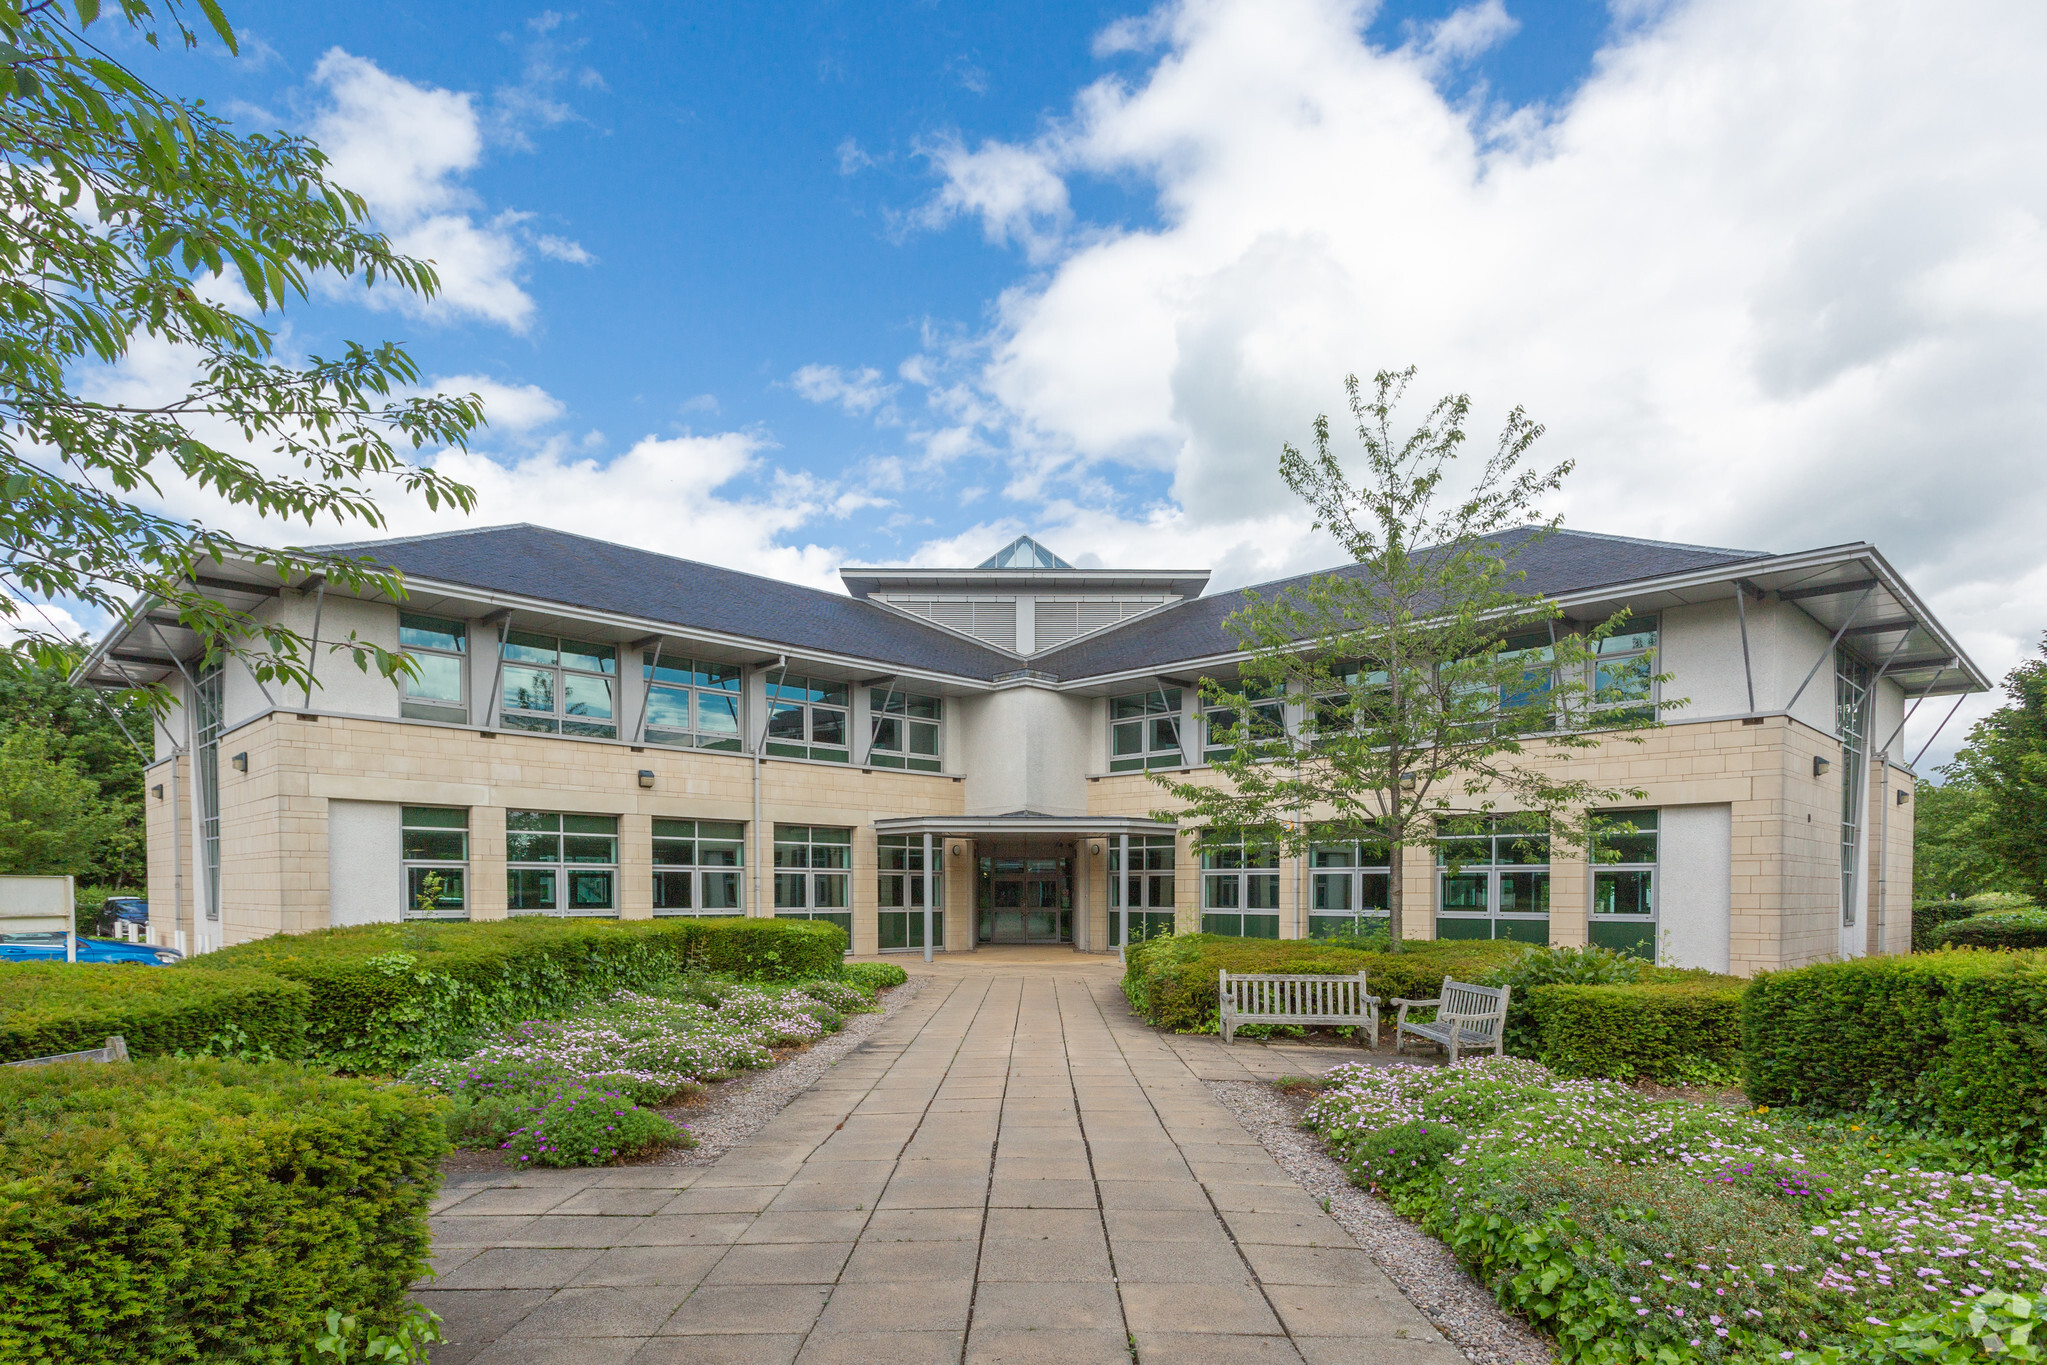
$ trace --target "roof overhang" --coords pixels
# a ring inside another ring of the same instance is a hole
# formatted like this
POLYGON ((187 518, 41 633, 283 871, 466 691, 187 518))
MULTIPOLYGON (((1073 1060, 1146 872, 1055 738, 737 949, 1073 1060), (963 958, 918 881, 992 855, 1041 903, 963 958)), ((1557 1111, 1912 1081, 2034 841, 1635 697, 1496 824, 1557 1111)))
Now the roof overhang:
POLYGON ((948 595, 995 593, 1021 593, 1035 595, 1137 593, 1156 593, 1188 598, 1198 597, 1205 589, 1211 571, 1203 569, 1157 570, 1055 569, 1013 570, 846 567, 839 573, 850 595, 863 599, 875 593, 932 593, 948 595))
MULTIPOLYGON (((114 690, 154 686, 179 673, 182 661, 197 661, 204 653, 205 641, 154 598, 145 598, 131 606, 116 626, 95 644, 71 675, 71 683, 114 690)), ((229 560, 192 579, 193 585, 234 610, 251 610, 281 593, 277 574, 229 560)))
POLYGON ((1026 812, 991 816, 918 816, 876 820, 873 825, 878 835, 932 835, 936 837, 1082 838, 1100 836, 1173 834, 1178 829, 1174 824, 1135 816, 1061 816, 1026 812))

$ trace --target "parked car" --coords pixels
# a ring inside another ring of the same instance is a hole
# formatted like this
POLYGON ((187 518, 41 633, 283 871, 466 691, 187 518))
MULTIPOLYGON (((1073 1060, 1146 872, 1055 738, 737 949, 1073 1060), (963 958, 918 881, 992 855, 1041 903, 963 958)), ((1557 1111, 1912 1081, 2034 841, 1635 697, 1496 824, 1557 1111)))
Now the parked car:
POLYGON ((108 896, 92 929, 99 936, 116 937, 116 922, 124 922, 142 929, 145 933, 136 937, 146 937, 149 914, 148 902, 144 898, 129 896, 108 896))
MULTIPOLYGON (((123 942, 115 939, 80 937, 77 941, 77 961, 84 963, 118 963, 168 965, 180 960, 181 954, 169 948, 123 942)), ((59 932, 0 934, 0 962, 61 962, 66 960, 65 934, 59 932)))

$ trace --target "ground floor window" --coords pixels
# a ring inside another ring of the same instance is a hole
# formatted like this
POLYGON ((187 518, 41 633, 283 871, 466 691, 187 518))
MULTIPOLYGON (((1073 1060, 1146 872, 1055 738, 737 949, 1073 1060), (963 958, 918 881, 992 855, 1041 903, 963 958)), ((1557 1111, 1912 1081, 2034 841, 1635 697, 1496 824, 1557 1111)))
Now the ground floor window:
POLYGON ((740 823, 656 818, 652 822, 653 904, 656 916, 729 916, 743 914, 744 825, 740 823))
POLYGON ((1128 841, 1131 865, 1127 871, 1121 867, 1121 838, 1110 840, 1108 879, 1110 917, 1109 947, 1121 946, 1121 911, 1127 906, 1131 943, 1162 933, 1171 933, 1174 928, 1176 835, 1132 836, 1128 841))
POLYGON ((944 945, 943 886, 943 850, 939 839, 931 840, 931 867, 925 867, 925 844, 922 836, 892 835, 878 837, 877 927, 879 951, 924 949, 925 906, 930 905, 931 947, 944 945))
POLYGON ((469 812, 465 809, 405 806, 401 808, 401 834, 405 901, 400 911, 406 919, 468 919, 466 894, 469 812))
POLYGON ((1202 840, 1202 932, 1252 938, 1277 939, 1279 935, 1279 848, 1240 837, 1202 840))
POLYGON ((1388 922, 1390 910, 1390 847, 1385 842, 1332 839, 1313 845, 1309 852, 1309 936, 1317 938, 1364 932, 1388 922))
POLYGON ((834 923, 851 936, 849 879, 852 829, 778 824, 774 828, 774 905, 777 918, 816 919, 834 923))
POLYGON ((615 916, 617 912, 618 816, 571 814, 512 810, 507 812, 508 909, 512 915, 615 916))
POLYGON ((1547 825, 1540 816, 1503 815, 1444 821, 1437 843, 1438 887, 1436 936, 1441 939, 1496 939, 1545 944, 1549 941, 1550 870, 1547 825))
POLYGON ((1592 898, 1588 937, 1591 943, 1654 961, 1657 941, 1656 882, 1658 858, 1658 812, 1654 810, 1603 811, 1596 817, 1592 850, 1592 898))

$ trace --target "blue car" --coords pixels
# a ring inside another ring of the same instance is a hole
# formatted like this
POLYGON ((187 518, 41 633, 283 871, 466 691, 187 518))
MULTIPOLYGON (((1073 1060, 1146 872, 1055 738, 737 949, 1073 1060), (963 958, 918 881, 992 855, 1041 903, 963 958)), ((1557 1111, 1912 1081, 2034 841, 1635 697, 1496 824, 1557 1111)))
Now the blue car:
MULTIPOLYGON (((172 949, 110 939, 81 937, 77 941, 77 961, 81 963, 120 963, 154 965, 169 965, 180 960, 181 954, 172 949)), ((0 934, 0 962, 62 962, 66 960, 65 934, 59 932, 0 934)))
POLYGON ((129 896, 110 896, 104 902, 93 932, 102 937, 115 937, 117 923, 124 922, 141 929, 146 933, 149 919, 148 903, 145 898, 129 896))

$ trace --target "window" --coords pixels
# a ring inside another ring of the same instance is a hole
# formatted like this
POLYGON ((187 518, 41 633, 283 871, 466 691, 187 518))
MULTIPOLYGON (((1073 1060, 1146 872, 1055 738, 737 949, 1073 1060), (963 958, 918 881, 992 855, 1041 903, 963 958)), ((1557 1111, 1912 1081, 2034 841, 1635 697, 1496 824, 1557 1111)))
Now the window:
POLYGON ((944 946, 943 885, 943 849, 939 838, 931 841, 932 867, 925 869, 923 836, 894 835, 878 837, 878 946, 880 950, 924 949, 924 915, 927 893, 931 909, 932 947, 944 946))
POLYGON ((1121 945, 1121 910, 1127 905, 1131 942, 1174 931, 1176 837, 1170 834, 1129 837, 1130 867, 1127 873, 1121 867, 1121 838, 1110 840, 1108 859, 1109 906, 1110 910, 1109 947, 1121 945))
POLYGON ((513 914, 542 914, 562 916, 612 916, 617 914, 617 816, 548 813, 516 810, 507 812, 508 907, 513 914))
POLYGON ((466 624, 460 621, 406 613, 399 614, 399 646, 417 674, 402 678, 401 716, 460 724, 469 720, 465 700, 466 648, 466 624))
MULTIPOLYGON (((1503 663, 1519 662, 1523 668, 1519 682, 1501 689, 1500 708, 1503 712, 1530 712, 1525 716, 1512 717, 1512 729, 1548 729, 1551 725, 1552 696, 1555 685, 1555 651, 1551 628, 1546 627, 1509 634, 1498 656, 1503 663)), ((1646 668, 1647 656, 1640 656, 1640 663, 1646 668)))
POLYGON ((1367 668, 1363 663, 1354 663, 1332 665, 1331 673, 1343 684, 1343 690, 1316 695, 1308 709, 1308 723, 1317 738, 1345 733, 1362 722, 1369 723, 1377 719, 1377 703, 1381 697, 1390 697, 1390 675, 1386 670, 1367 668))
POLYGON ((609 738, 617 738, 615 701, 617 661, 615 647, 511 630, 502 645, 501 684, 502 726, 509 729, 609 738))
POLYGON ((1591 707, 1595 713, 1605 711, 1630 720, 1653 719, 1655 698, 1655 656, 1658 640, 1658 618, 1651 616, 1638 621, 1631 620, 1604 639, 1597 642, 1594 649, 1591 707))
POLYGON ((741 823, 658 818, 652 820, 653 905, 656 916, 730 916, 744 914, 741 870, 744 865, 744 827, 741 823))
POLYGON ((1867 771, 1867 726, 1872 689, 1872 676, 1869 666, 1837 646, 1836 655, 1837 727, 1841 742, 1842 785, 1841 846, 1842 923, 1844 927, 1856 924, 1856 891, 1863 792, 1867 771))
POLYGON ((781 918, 825 920, 851 934, 849 886, 852 833, 849 829, 778 824, 774 826, 773 873, 775 916, 781 918))
POLYGON ((1185 766, 1180 737, 1182 693, 1178 687, 1155 689, 1149 693, 1110 698, 1111 756, 1109 768, 1111 772, 1185 766))
POLYGON ((1541 817, 1504 815, 1447 822, 1437 842, 1438 884, 1437 935, 1438 939, 1498 939, 1547 944, 1550 887, 1549 839, 1541 817))
POLYGON ((1319 938, 1341 933, 1360 932, 1388 922, 1390 901, 1390 846, 1374 840, 1344 840, 1332 837, 1309 848, 1310 907, 1309 936, 1319 938))
POLYGON ((401 917, 407 919, 467 919, 466 883, 469 813, 466 809, 406 806, 401 808, 401 831, 404 890, 401 917))
POLYGON ((1592 848, 1593 886, 1589 942, 1654 961, 1656 953, 1655 877, 1658 859, 1658 811, 1652 810, 1603 812, 1596 816, 1592 848))
POLYGON ((774 756, 804 758, 843 763, 850 761, 849 689, 846 683, 782 674, 766 685, 768 711, 766 753, 774 756))
POLYGON ((1234 709, 1204 704, 1202 711, 1203 761, 1211 763, 1226 759, 1231 755, 1233 742, 1247 737, 1254 742, 1266 741, 1283 736, 1285 732, 1283 704, 1271 687, 1252 683, 1240 683, 1236 686, 1251 702, 1249 723, 1243 727, 1249 736, 1233 735, 1239 725, 1238 713, 1234 709))
POLYGON ((217 665, 200 672, 194 697, 195 765, 200 811, 199 823, 204 860, 205 916, 208 921, 220 920, 221 812, 219 769, 219 741, 224 729, 224 683, 222 669, 217 665))
POLYGON ((1203 901, 1202 932, 1252 938, 1278 939, 1279 935, 1279 853, 1277 847, 1239 839, 1203 839, 1201 856, 1203 901))
POLYGON ((942 705, 940 698, 902 693, 889 689, 871 689, 872 729, 869 764, 938 773, 943 768, 941 735, 942 705))
POLYGON ((640 731, 648 743, 733 751, 743 750, 740 720, 741 671, 738 666, 662 656, 658 650, 643 653, 643 676, 647 684, 645 715, 640 731))

